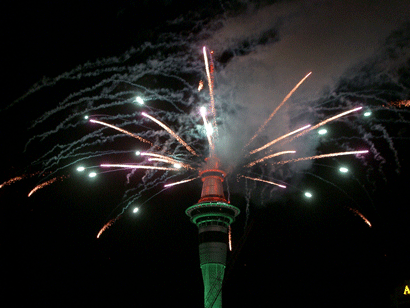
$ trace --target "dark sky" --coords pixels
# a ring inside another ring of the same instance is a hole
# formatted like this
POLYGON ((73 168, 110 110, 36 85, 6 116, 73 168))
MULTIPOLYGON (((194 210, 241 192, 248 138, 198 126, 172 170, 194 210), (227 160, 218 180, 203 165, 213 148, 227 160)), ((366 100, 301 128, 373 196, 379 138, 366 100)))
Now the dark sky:
POLYGON ((78 304, 135 306, 141 304, 199 307, 203 304, 202 284, 197 247, 197 230, 185 214, 185 209, 199 200, 201 185, 196 181, 169 189, 150 199, 161 190, 163 183, 193 177, 196 171, 177 176, 160 173, 143 175, 126 171, 100 173, 94 180, 74 170, 78 165, 97 166, 103 162, 136 162, 132 152, 140 144, 115 132, 86 124, 83 114, 104 114, 100 119, 140 134, 180 159, 199 165, 205 156, 190 159, 185 150, 151 123, 140 121, 139 111, 131 102, 136 95, 144 96, 149 106, 144 109, 166 122, 196 149, 206 155, 207 146, 196 109, 208 101, 208 90, 196 91, 199 80, 206 80, 201 46, 214 50, 215 77, 221 141, 216 145, 225 168, 231 171, 226 193, 232 203, 241 209, 241 214, 232 226, 234 250, 230 257, 223 294, 225 307, 268 306, 287 307, 310 306, 389 307, 394 288, 410 278, 409 255, 408 161, 409 117, 407 104, 410 100, 410 42, 409 9, 407 1, 226 1, 165 1, 117 1, 110 3, 83 1, 38 2, 26 5, 9 4, 3 12, 4 76, 3 98, 0 111, 3 167, 0 184, 20 175, 26 178, 0 188, 3 233, 2 248, 3 277, 7 284, 6 293, 16 304, 36 304, 48 307, 78 304), (307 123, 315 124, 331 116, 358 106, 373 113, 365 119, 361 112, 326 126, 329 134, 320 140, 315 133, 274 149, 278 151, 296 149, 299 157, 366 148, 369 154, 286 164, 282 167, 267 165, 245 171, 241 166, 250 160, 242 155, 245 143, 298 81, 310 71, 314 72, 285 105, 256 142, 260 145, 307 123), (288 186, 285 192, 253 181, 237 180, 237 173, 284 183, 288 186), (55 177, 59 180, 27 197, 33 187, 55 177), (115 217, 120 217, 99 239, 95 237, 103 225, 115 217), (342 165, 350 167, 349 174, 341 175, 337 170, 342 165), (358 211, 372 222, 371 228, 358 216, 358 211), (307 190, 313 191, 314 197, 307 200, 302 194, 307 190), (130 209, 142 203, 139 213, 133 214, 130 209))

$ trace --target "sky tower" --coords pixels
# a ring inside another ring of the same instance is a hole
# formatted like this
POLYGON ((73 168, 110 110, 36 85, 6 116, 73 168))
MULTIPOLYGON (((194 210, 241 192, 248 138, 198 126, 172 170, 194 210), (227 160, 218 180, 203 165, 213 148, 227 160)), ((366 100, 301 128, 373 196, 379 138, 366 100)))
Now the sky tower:
POLYGON ((204 308, 222 308, 222 294, 221 289, 225 271, 228 247, 228 232, 230 225, 239 213, 239 209, 227 203, 223 191, 223 183, 226 173, 218 168, 220 163, 218 158, 212 156, 205 159, 205 167, 199 173, 203 183, 201 197, 197 204, 190 207, 186 210, 186 214, 190 217, 192 222, 198 227, 199 237, 199 247, 200 267, 202 272, 204 287, 204 308))

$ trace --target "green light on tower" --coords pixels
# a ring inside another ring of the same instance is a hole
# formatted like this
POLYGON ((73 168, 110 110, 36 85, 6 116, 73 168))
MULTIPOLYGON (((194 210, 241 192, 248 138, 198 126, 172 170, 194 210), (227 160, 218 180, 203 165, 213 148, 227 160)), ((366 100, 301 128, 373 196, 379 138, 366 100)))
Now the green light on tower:
POLYGON ((222 183, 226 175, 224 171, 219 170, 219 160, 213 156, 206 159, 206 167, 199 173, 203 182, 201 197, 197 204, 190 207, 186 210, 186 214, 190 217, 192 222, 198 227, 199 239, 199 246, 200 266, 203 278, 204 288, 204 308, 222 308, 222 285, 225 271, 228 247, 228 232, 230 224, 234 221, 236 216, 240 213, 239 209, 227 203, 223 193, 223 188, 222 183))

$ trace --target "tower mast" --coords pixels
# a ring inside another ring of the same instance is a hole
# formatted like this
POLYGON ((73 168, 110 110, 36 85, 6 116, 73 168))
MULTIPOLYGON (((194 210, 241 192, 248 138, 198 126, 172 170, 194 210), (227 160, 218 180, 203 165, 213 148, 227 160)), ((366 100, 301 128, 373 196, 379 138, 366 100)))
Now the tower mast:
POLYGON ((220 170, 220 160, 216 157, 212 156, 207 158, 205 166, 199 173, 203 183, 201 197, 198 203, 188 208, 186 213, 194 224, 198 227, 199 239, 199 247, 200 267, 202 272, 204 287, 204 308, 222 308, 222 294, 221 290, 226 264, 228 245, 228 230, 231 224, 240 211, 237 207, 228 204, 224 196, 222 183, 226 175, 224 171, 220 170))

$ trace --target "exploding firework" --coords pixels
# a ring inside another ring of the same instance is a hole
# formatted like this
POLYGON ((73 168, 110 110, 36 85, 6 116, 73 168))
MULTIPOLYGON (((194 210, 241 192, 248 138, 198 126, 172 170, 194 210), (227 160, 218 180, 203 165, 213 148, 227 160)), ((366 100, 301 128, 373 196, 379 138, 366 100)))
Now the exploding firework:
MULTIPOLYGON (((308 91, 317 74, 307 73, 312 67, 290 72, 282 79, 291 81, 276 82, 283 76, 278 72, 252 70, 261 42, 250 40, 247 44, 232 39, 227 46, 217 44, 213 53, 197 39, 206 36, 205 31, 200 35, 183 39, 165 35, 160 39, 161 43, 148 43, 131 50, 121 57, 114 57, 86 63, 54 78, 45 79, 32 87, 27 94, 16 100, 15 105, 35 102, 47 89, 63 87, 68 83, 71 92, 56 94, 54 107, 32 121, 29 128, 32 135, 26 145, 27 153, 35 152, 33 166, 43 171, 50 171, 55 176, 81 163, 128 174, 120 208, 127 208, 139 200, 156 194, 159 186, 177 190, 178 186, 195 180, 205 157, 216 155, 228 171, 226 183, 234 183, 226 187, 227 192, 243 192, 257 200, 268 200, 273 202, 297 186, 295 175, 301 174, 312 165, 297 162, 330 158, 334 160, 356 155, 364 171, 362 175, 367 188, 375 190, 376 178, 382 178, 385 182, 392 169, 398 174, 401 165, 396 143, 406 140, 407 136, 394 134, 389 128, 389 124, 408 123, 404 107, 408 106, 409 87, 403 81, 395 95, 386 94, 386 84, 371 84, 374 80, 363 77, 359 66, 357 76, 345 76, 328 91, 317 94, 308 91), (136 162, 126 155, 139 149, 146 157, 143 163, 136 162), (319 137, 314 131, 325 124, 329 134, 319 137), (279 87, 283 93, 272 96, 269 87, 279 87), (389 112, 379 120, 375 117, 376 112, 389 112), (233 60, 224 58, 231 50, 235 50, 233 60), (373 117, 364 118, 362 112, 371 110, 373 117), (210 111, 208 115, 197 110, 203 106, 210 111), (228 181, 239 175, 243 181, 228 181), (155 57, 144 58, 147 54, 159 56, 155 57), (89 115, 89 121, 84 121, 84 115, 89 115), (165 45, 169 53, 162 53, 165 45), (338 133, 331 133, 332 125, 338 133), (368 149, 367 153, 354 149, 368 149), (138 58, 140 63, 132 62, 138 58), (107 135, 108 128, 113 131, 107 135)), ((399 71, 404 69, 399 62, 387 73, 379 63, 391 62, 387 52, 373 61, 373 70, 365 76, 388 76, 389 84, 397 83, 399 71)), ((0 188, 21 179, 17 177, 3 183, 0 188)), ((117 219, 110 219, 111 226, 117 219)))

